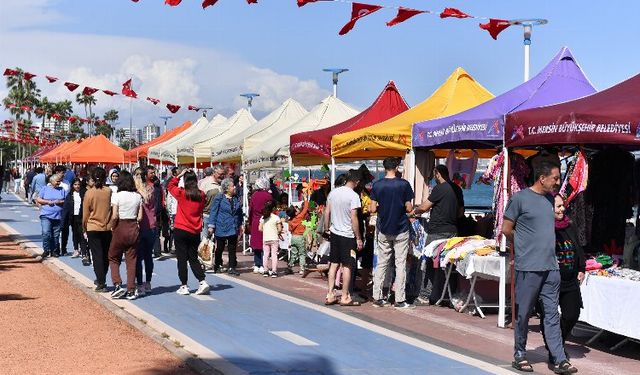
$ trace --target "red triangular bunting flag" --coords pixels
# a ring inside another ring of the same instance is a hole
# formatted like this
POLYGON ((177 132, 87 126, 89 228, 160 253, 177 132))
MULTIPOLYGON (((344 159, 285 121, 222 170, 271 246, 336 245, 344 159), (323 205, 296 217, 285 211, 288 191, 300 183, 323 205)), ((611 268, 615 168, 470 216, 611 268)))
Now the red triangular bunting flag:
POLYGON ((77 118, 75 117, 68 117, 68 121, 71 123, 75 123, 77 120, 77 118))
POLYGON ((128 97, 135 98, 137 98, 137 93, 131 89, 131 84, 132 79, 128 79, 122 86, 122 94, 128 97))
POLYGON ((258 0, 247 0, 247 3, 250 4, 257 4, 258 2, 258 0))
POLYGON ((88 96, 93 95, 95 92, 99 91, 97 90, 99 89, 86 86, 83 90, 83 95, 88 96))
POLYGON ((16 70, 11 69, 7 68, 6 68, 3 74, 5 76, 10 76, 17 75, 19 72, 16 70))
POLYGON ((182 0, 165 0, 165 4, 172 6, 176 6, 180 4, 182 0))
POLYGON ((9 103, 7 106, 8 109, 12 109, 17 107, 17 105, 13 103, 9 103))
POLYGON ((25 80, 30 80, 35 77, 36 77, 36 75, 28 72, 24 72, 23 76, 25 80))
POLYGON ((381 6, 369 4, 357 3, 352 3, 352 9, 351 20, 340 29, 339 35, 344 35, 351 31, 355 25, 358 20, 372 13, 377 11, 382 8, 381 6))
POLYGON ((467 18, 471 17, 471 16, 455 8, 445 8, 443 12, 440 14, 440 18, 447 18, 451 17, 456 18, 467 18))
POLYGON ((212 6, 216 4, 218 0, 204 0, 202 3, 202 8, 205 9, 210 6, 212 6))
POLYGON ((321 0, 297 0, 297 4, 300 8, 301 7, 309 3, 313 3, 319 1, 323 1, 321 0))
POLYGON ((149 97, 148 97, 145 99, 149 101, 155 105, 157 105, 160 101, 160 100, 155 98, 149 97))
POLYGON ((59 113, 54 113, 50 116, 53 118, 57 120, 61 119, 61 115, 57 114, 59 113))
POLYGON ((53 83, 57 81, 58 79, 58 78, 51 76, 46 75, 45 78, 50 82, 48 83, 53 83))
POLYGON ((79 85, 71 82, 65 82, 64 85, 65 86, 69 89, 69 91, 73 92, 75 90, 79 87, 79 85))
POLYGON ((188 108, 188 110, 197 111, 199 111, 199 108, 195 106, 191 105, 189 105, 188 108))
POLYGON ((22 109, 24 111, 31 112, 31 110, 32 110, 30 106, 27 105, 23 105, 19 108, 22 109))
POLYGON ((171 113, 176 113, 181 107, 182 106, 171 104, 167 104, 166 107, 171 113))
POLYGON ((423 13, 427 12, 426 11, 400 7, 397 14, 395 18, 388 22, 387 21, 387 26, 393 26, 405 21, 414 16, 423 13))
POLYGON ((110 90, 102 90, 104 94, 111 96, 117 95, 117 93, 110 90))
POLYGON ((510 26, 512 25, 508 20, 498 19, 490 19, 488 23, 479 25, 480 28, 488 31, 492 38, 496 40, 499 33, 510 26))

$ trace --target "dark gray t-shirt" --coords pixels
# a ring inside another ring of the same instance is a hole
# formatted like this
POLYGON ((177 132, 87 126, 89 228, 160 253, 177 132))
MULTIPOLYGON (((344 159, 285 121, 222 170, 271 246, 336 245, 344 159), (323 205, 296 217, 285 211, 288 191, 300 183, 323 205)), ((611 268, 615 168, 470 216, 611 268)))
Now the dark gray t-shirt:
POLYGON ((504 218, 515 223, 515 271, 538 271, 559 270, 558 263, 555 253, 555 224, 553 204, 553 198, 549 195, 541 195, 528 188, 513 195, 507 206, 504 218))

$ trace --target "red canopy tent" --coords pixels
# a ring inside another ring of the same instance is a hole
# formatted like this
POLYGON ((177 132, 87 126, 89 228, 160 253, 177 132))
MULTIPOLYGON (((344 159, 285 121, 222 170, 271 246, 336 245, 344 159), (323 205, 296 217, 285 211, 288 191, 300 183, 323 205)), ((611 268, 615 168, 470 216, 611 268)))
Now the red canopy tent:
POLYGON ((505 143, 507 147, 522 147, 542 145, 561 145, 565 144, 590 145, 615 144, 628 149, 640 149, 640 74, 607 89, 582 98, 554 105, 515 112, 506 116, 505 143))
POLYGON ((334 135, 364 128, 374 125, 393 117, 407 110, 409 107, 397 89, 393 81, 389 81, 372 105, 357 115, 336 125, 324 129, 294 134, 290 137, 290 151, 294 165, 320 165, 331 161, 331 140, 334 135))

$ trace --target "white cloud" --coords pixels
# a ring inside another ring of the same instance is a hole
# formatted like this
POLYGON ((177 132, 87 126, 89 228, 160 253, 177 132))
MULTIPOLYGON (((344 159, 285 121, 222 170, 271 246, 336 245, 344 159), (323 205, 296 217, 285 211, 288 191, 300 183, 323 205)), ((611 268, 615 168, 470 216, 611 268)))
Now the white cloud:
MULTIPOLYGON (((55 101, 67 99, 73 100, 82 87, 71 93, 63 85, 64 81, 120 92, 122 83, 133 77, 133 88, 140 98, 133 101, 134 125, 139 126, 149 122, 159 122, 158 116, 170 114, 165 108, 166 102, 184 106, 172 119, 173 125, 197 118, 197 114, 185 110, 188 104, 214 107, 214 111, 228 116, 247 103, 239 94, 246 92, 258 92, 261 96, 253 102, 256 114, 263 114, 277 108, 284 100, 293 97, 309 109, 330 93, 320 88, 316 81, 279 73, 263 67, 258 67, 236 56, 214 49, 200 48, 143 38, 41 31, 30 28, 60 21, 63 17, 51 8, 52 0, 0 0, 0 28, 4 29, 0 43, 0 68, 19 67, 40 76, 36 79, 43 94, 55 101), (44 74, 57 76, 59 81, 51 85, 44 78, 44 74), (145 100, 147 96, 158 98, 162 102, 156 107, 145 100)), ((111 108, 120 110, 120 124, 128 124, 129 100, 121 96, 109 97, 99 92, 95 113, 100 114, 111 108)), ((76 106, 76 112, 85 114, 81 106, 76 106)))

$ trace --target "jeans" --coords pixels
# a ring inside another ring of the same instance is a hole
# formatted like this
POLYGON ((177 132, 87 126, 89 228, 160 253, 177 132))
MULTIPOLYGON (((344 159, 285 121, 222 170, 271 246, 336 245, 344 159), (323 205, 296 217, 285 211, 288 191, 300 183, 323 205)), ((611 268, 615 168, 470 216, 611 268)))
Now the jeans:
POLYGON ((40 216, 44 252, 50 254, 57 251, 59 244, 59 240, 61 228, 61 220, 52 219, 42 216, 40 216))
POLYGON ((148 229, 139 231, 139 240, 136 249, 136 269, 135 273, 136 277, 136 283, 141 286, 143 282, 143 261, 144 265, 145 281, 149 283, 152 279, 152 275, 154 267, 153 260, 153 246, 156 236, 156 231, 153 229, 148 229))
POLYGON ((560 282, 561 278, 559 270, 547 271, 516 271, 515 278, 515 309, 514 350, 514 359, 519 360, 526 357, 526 346, 528 331, 529 319, 533 308, 539 298, 543 309, 543 325, 545 341, 552 360, 556 364, 566 360, 562 339, 560 320, 560 315, 558 311, 560 282))
POLYGON ((254 265, 257 267, 263 267, 263 250, 261 249, 254 249, 256 248, 252 249, 254 256, 254 265))
POLYGON ((180 278, 181 285, 187 285, 188 276, 187 267, 187 262, 188 262, 194 275, 199 282, 205 280, 205 274, 203 268, 198 259, 198 248, 200 241, 199 234, 192 233, 179 229, 175 229, 174 234, 175 238, 176 254, 179 280, 180 278))

